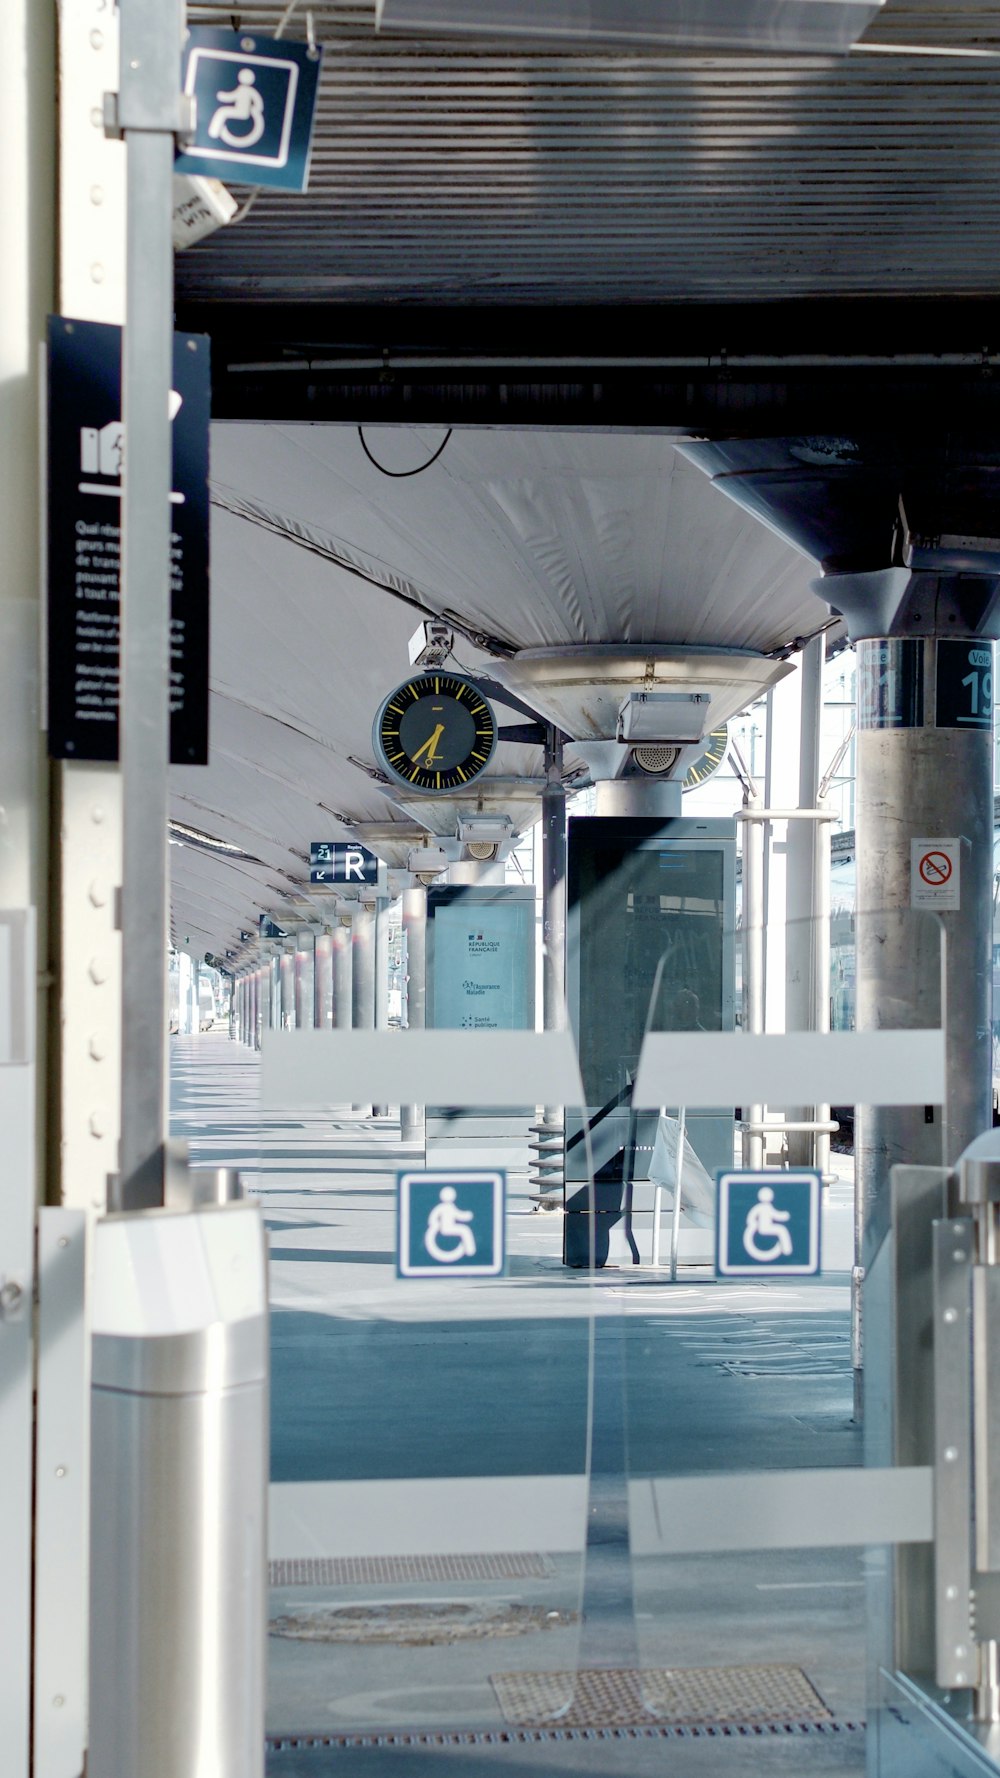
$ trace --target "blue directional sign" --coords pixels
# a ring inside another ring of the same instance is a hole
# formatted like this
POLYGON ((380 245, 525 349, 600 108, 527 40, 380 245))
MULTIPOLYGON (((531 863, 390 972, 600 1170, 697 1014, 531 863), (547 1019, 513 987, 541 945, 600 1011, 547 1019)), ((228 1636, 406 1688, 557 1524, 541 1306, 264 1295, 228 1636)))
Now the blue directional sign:
POLYGON ((182 58, 182 89, 196 101, 194 139, 175 160, 175 170, 300 192, 307 188, 312 134, 322 51, 303 43, 211 27, 190 28, 182 58))
POLYGON ((377 884, 379 861, 376 855, 359 843, 329 842, 310 842, 310 885, 335 884, 377 884))
POLYGON ((717 1176, 716 1245, 716 1273, 718 1277, 811 1276, 820 1272, 821 1220, 821 1174, 814 1170, 722 1171, 717 1176))
POLYGON ((397 1175, 397 1274, 402 1278, 497 1276, 503 1273, 505 1261, 505 1174, 500 1171, 465 1172, 449 1171, 404 1172, 397 1175))

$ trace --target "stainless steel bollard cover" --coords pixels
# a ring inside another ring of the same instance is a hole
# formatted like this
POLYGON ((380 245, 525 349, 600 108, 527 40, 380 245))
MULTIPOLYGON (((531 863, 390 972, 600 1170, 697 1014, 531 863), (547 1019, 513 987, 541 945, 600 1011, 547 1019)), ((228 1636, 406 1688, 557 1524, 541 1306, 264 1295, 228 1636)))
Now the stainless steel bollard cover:
POLYGON ((95 1227, 93 1301, 90 1737, 87 1778, 261 1778, 263 1774, 266 1611, 266 1508, 268 1473, 268 1332, 264 1233, 257 1207, 237 1202, 188 1212, 156 1211, 107 1217, 95 1227))

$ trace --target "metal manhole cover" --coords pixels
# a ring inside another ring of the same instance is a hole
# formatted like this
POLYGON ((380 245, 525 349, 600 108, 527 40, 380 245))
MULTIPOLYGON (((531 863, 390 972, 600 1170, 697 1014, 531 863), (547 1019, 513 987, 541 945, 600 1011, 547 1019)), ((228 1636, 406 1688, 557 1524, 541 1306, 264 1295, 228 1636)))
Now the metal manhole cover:
POLYGON ((801 1669, 769 1664, 765 1666, 682 1670, 588 1670, 577 1672, 502 1673, 490 1677, 504 1718, 513 1725, 539 1725, 556 1722, 565 1727, 609 1727, 635 1725, 653 1720, 673 1723, 704 1724, 830 1721, 831 1714, 801 1669))
POLYGON ((281 1638, 308 1642, 431 1646, 469 1640, 511 1637, 566 1627, 578 1621, 576 1613, 507 1603, 449 1602, 362 1604, 336 1607, 318 1606, 279 1615, 269 1621, 269 1634, 281 1638))
POLYGON ((269 1564, 270 1586, 342 1586, 435 1581, 450 1582, 520 1579, 551 1579, 555 1573, 555 1565, 546 1555, 530 1552, 380 1557, 307 1558, 276 1560, 269 1564))

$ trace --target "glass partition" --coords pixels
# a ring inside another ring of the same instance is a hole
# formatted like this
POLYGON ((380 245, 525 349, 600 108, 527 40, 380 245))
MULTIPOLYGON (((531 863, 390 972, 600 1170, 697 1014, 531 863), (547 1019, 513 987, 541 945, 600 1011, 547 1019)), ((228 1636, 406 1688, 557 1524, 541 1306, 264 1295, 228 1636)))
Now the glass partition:
MULTIPOLYGON (((900 1477, 884 1421, 885 1322, 879 1313, 862 1317, 866 1273, 889 1224, 889 1165, 905 1158, 941 1168, 947 1157, 949 1110, 944 1101, 945 951, 940 919, 917 909, 867 916, 869 930, 893 925, 892 945, 913 958, 912 999, 864 986, 866 1031, 855 1031, 855 1006, 845 1007, 843 954, 831 955, 828 924, 789 925, 769 939, 781 948, 785 984, 800 970, 827 987, 839 1030, 765 1035, 742 1026, 719 1036, 690 1025, 686 959, 666 945, 656 962, 632 1101, 634 1117, 653 1116, 650 1165, 636 1163, 621 1217, 640 1259, 609 1292, 617 1298, 624 1376, 634 1668, 645 1716, 667 1724, 732 1724, 735 1733, 810 1735, 818 1760, 834 1735, 857 1743, 850 1770, 862 1771, 874 1574, 885 1583, 886 1545, 912 1523, 927 1537, 927 1473, 900 1477), (707 1148, 722 1143, 726 1163, 704 1164, 707 1148), (819 1256, 807 1225, 818 1211, 819 1256)), ((797 1772, 810 1770, 810 1745, 802 1744, 797 1772)))
MULTIPOLYGON (((199 1164, 237 1164, 261 1206, 271 1245, 272 1438, 269 1744, 274 1773, 295 1749, 336 1747, 351 1778, 365 1749, 384 1740, 452 1753, 470 1737, 524 1739, 523 1772, 544 1770, 565 1739, 605 1738, 604 1771, 634 1772, 634 1738, 729 1735, 797 1737, 795 1773, 806 1774, 837 1736, 845 1771, 863 1771, 866 1627, 884 1610, 887 1549, 909 1524, 922 1537, 921 1469, 908 1493, 877 1412, 863 1426, 859 1375, 881 1364, 885 1327, 874 1312, 861 1347, 863 1275, 884 1244, 889 1160, 905 1155, 943 1166, 951 1111, 942 1105, 945 959, 939 923, 927 912, 894 913, 897 949, 913 951, 920 992, 865 1000, 866 1032, 760 1034, 735 1002, 735 955, 740 946, 727 850, 691 847, 680 864, 649 853, 627 891, 599 871, 579 897, 597 896, 606 943, 578 946, 575 1033, 462 1029, 332 1029, 344 972, 316 952, 315 1025, 295 1028, 294 955, 263 955, 234 995, 233 1038, 205 1036, 199 1063, 175 1068, 178 1116, 199 1164), (532 1130, 554 1105, 566 1111, 566 1194, 543 1190, 532 1130), (796 1172, 813 1181, 821 1234, 819 1272, 785 1191, 796 1172), (716 1233, 721 1173, 741 1174, 753 1158, 755 1179, 732 1186, 728 1248, 716 1233), (503 1174, 503 1264, 493 1183, 503 1174), (871 1569, 883 1590, 873 1606, 865 1590, 871 1569), (718 1276, 720 1251, 739 1262, 718 1276)), ((831 1002, 847 978, 824 927, 785 932, 786 965, 829 972, 831 1002)))
MULTIPOLYGON (((525 1720, 557 1722, 570 1707, 582 1657, 593 1325, 591 1281, 563 1268, 563 1215, 544 1208, 529 1176, 530 1130, 541 1105, 579 1102, 576 1052, 568 1034, 466 1029, 267 1031, 262 1051, 259 1196, 271 1241, 272 1449, 269 1738, 272 1746, 330 1738, 351 1746, 370 1736, 422 1737, 505 1732, 525 1720)), ((489 920, 477 906, 474 941, 489 920)))

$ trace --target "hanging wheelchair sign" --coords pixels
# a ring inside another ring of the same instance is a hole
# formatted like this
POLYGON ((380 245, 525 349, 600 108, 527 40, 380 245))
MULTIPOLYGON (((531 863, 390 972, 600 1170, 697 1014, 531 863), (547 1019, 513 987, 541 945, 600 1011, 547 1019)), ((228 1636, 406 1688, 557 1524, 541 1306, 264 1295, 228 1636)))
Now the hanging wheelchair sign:
POLYGON ((307 186, 321 52, 316 46, 216 28, 194 27, 188 33, 182 59, 182 89, 195 100, 195 137, 175 159, 175 170, 302 192, 307 186))
POLYGON ((397 1177, 397 1274, 403 1278, 501 1276, 505 1261, 505 1176, 503 1172, 401 1172, 397 1177))
POLYGON ((759 1278, 766 1275, 813 1276, 820 1272, 821 1204, 821 1175, 815 1170, 721 1171, 717 1176, 716 1247, 716 1273, 718 1277, 759 1278))

